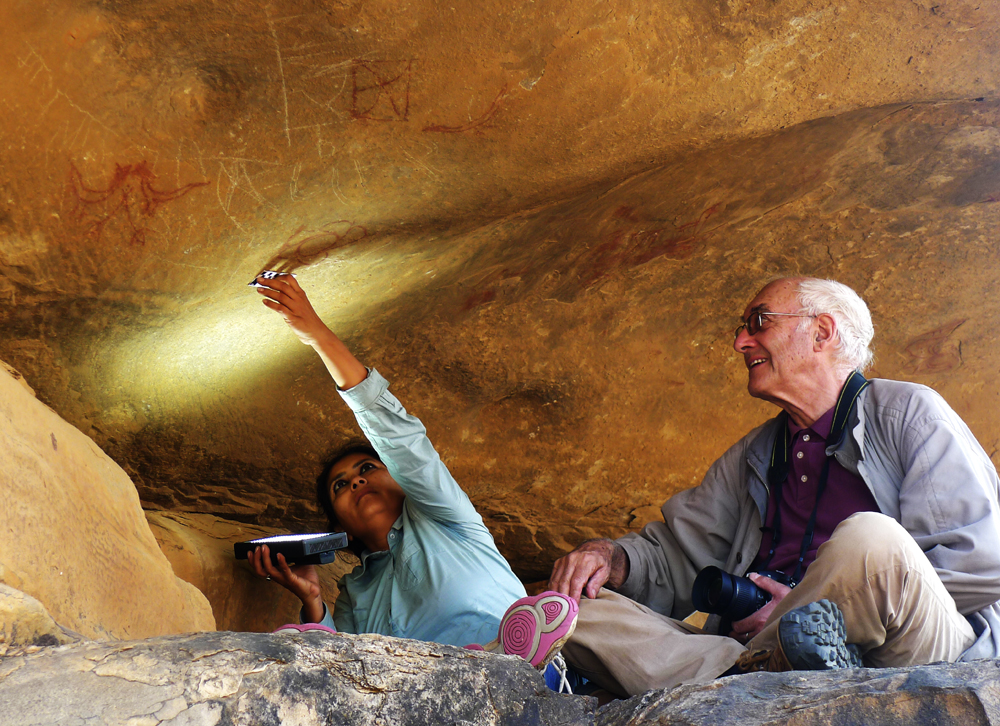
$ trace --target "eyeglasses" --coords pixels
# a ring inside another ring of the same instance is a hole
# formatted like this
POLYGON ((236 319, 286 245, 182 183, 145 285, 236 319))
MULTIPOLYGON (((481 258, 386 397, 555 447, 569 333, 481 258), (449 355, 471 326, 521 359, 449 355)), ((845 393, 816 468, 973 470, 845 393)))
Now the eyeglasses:
POLYGON ((761 329, 764 323, 768 318, 778 316, 815 318, 819 316, 814 315, 772 312, 768 311, 750 313, 743 324, 737 327, 734 333, 734 338, 738 337, 741 331, 746 328, 748 335, 753 336, 757 334, 761 329))

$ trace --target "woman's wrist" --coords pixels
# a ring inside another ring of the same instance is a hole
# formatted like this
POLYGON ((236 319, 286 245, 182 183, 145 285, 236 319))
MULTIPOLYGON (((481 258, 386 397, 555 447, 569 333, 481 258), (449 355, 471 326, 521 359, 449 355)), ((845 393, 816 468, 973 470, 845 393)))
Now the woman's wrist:
POLYGON ((302 598, 303 607, 302 610, 302 618, 304 622, 319 623, 323 618, 325 614, 325 606, 321 597, 317 596, 316 597, 302 598))

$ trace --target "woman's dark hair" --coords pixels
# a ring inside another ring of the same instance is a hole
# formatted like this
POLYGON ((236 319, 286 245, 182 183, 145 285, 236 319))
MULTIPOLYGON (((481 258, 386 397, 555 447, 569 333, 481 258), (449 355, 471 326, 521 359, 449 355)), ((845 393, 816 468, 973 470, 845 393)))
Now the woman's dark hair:
MULTIPOLYGON (((336 464, 345 457, 356 454, 363 454, 381 462, 381 458, 369 442, 363 439, 356 439, 348 442, 335 450, 324 459, 321 471, 316 480, 316 497, 328 520, 332 529, 336 530, 341 527, 334 509, 328 480, 336 464)), ((360 541, 353 541, 347 546, 359 557, 365 546, 360 541)))

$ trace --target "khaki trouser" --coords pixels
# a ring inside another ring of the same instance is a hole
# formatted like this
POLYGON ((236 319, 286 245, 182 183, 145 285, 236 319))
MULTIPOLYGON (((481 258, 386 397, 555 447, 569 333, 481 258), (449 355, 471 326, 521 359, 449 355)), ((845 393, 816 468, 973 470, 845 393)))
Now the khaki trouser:
MULTIPOLYGON (((857 513, 840 524, 821 547, 801 583, 777 605, 764 629, 749 643, 750 650, 776 648, 778 619, 790 610, 824 598, 835 602, 844 614, 848 641, 860 647, 866 667, 912 666, 939 661, 953 662, 976 641, 972 627, 960 613, 932 566, 909 534, 893 519, 878 513, 857 513)), ((649 690, 710 681, 728 670, 747 648, 729 637, 703 634, 699 629, 664 616, 614 592, 602 589, 596 600, 583 599, 574 636, 562 647, 566 659, 580 674, 617 695, 635 695, 649 690)))

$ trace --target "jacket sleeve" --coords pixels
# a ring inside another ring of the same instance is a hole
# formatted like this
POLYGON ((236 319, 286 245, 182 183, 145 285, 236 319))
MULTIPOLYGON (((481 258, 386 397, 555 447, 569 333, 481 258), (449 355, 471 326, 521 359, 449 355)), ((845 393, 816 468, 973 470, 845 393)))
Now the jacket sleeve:
POLYGON ((355 414, 357 422, 393 477, 406 493, 409 504, 436 520, 457 523, 482 521, 468 497, 456 482, 432 445, 421 422, 409 413, 388 390, 389 383, 375 370, 371 370, 365 380, 347 391, 340 391, 342 397, 355 414))
POLYGON ((925 553, 962 613, 967 614, 983 609, 1000 599, 1000 504, 997 499, 1000 485, 995 467, 966 425, 939 395, 921 386, 898 410, 888 406, 878 412, 881 421, 900 415, 903 424, 892 429, 898 438, 899 468, 902 477, 899 492, 899 520, 925 553))
POLYGON ((700 485, 672 496, 662 507, 664 522, 651 522, 639 533, 630 533, 616 541, 625 549, 629 559, 629 576, 618 592, 666 616, 682 619, 692 612, 691 589, 695 578, 702 568, 709 566, 725 568, 732 552, 740 525, 741 513, 750 505, 746 484, 746 448, 753 433, 732 447, 712 465, 700 485))

